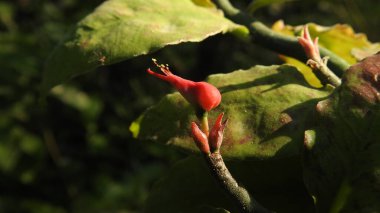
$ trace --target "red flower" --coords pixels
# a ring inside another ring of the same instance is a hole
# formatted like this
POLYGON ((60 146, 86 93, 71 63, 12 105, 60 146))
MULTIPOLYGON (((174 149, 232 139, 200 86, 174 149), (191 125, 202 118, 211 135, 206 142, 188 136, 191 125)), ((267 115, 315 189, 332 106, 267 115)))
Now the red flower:
POLYGON ((221 95, 218 89, 214 86, 208 83, 204 82, 196 82, 184 79, 171 73, 167 65, 161 65, 157 64, 156 60, 154 58, 153 61, 160 70, 165 74, 159 74, 154 72, 150 69, 146 69, 148 73, 168 82, 176 88, 186 100, 192 104, 201 108, 205 111, 209 111, 213 109, 219 105, 221 101, 221 95))

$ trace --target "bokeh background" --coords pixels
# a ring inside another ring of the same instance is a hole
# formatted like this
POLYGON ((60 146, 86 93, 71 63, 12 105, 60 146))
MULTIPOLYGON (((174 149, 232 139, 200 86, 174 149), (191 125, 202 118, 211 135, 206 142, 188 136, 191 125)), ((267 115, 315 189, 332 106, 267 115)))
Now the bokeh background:
MULTIPOLYGON (((256 45, 244 42, 230 35, 218 35, 199 43, 188 43, 167 47, 151 55, 140 57, 113 65, 102 67, 95 71, 78 77, 53 89, 47 97, 40 97, 38 91, 45 60, 56 45, 77 22, 103 1, 99 0, 0 0, 0 212, 11 213, 20 213, 113 212, 117 213, 132 212, 142 212, 146 198, 152 185, 177 161, 185 155, 170 148, 133 139, 128 127, 144 110, 155 103, 163 96, 173 90, 169 86, 147 75, 145 69, 151 65, 151 57, 158 58, 161 63, 170 64, 174 72, 184 77, 195 80, 203 80, 208 74, 229 72, 241 68, 245 69, 258 64, 268 65, 281 63, 276 54, 256 45)), ((323 25, 331 25, 337 23, 348 23, 358 32, 365 32, 371 41, 379 41, 380 5, 377 0, 299 0, 270 5, 255 12, 254 16, 269 25, 280 19, 284 20, 286 24, 297 25, 313 22, 323 25)), ((233 1, 236 6, 245 8, 251 1, 233 1)))

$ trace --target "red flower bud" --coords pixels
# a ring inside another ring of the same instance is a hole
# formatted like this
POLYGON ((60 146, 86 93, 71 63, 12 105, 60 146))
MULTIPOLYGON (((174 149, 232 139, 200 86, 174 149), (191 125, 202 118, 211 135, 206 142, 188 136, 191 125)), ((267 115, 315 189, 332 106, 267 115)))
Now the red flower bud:
POLYGON ((217 119, 216 120, 214 125, 210 132, 209 139, 211 141, 209 141, 211 148, 211 150, 214 154, 214 152, 218 152, 221 146, 223 140, 223 136, 224 130, 228 120, 226 119, 223 123, 222 121, 224 113, 220 113, 217 119))
POLYGON ((219 105, 221 101, 221 95, 218 89, 214 86, 208 83, 204 82, 196 82, 184 79, 171 73, 167 65, 161 65, 157 64, 156 60, 154 58, 153 61, 160 70, 165 74, 159 74, 154 72, 150 69, 146 69, 148 73, 168 82, 176 88, 186 100, 192 104, 201 108, 206 111, 210 111, 219 105))
POLYGON ((314 41, 311 39, 307 25, 305 25, 303 30, 302 33, 301 37, 298 37, 298 41, 304 49, 305 52, 309 59, 311 59, 317 61, 322 61, 319 50, 318 41, 318 37, 315 38, 314 41))
POLYGON ((202 153, 209 154, 210 152, 210 150, 207 137, 206 134, 205 134, 199 129, 198 125, 194 122, 192 122, 191 126, 191 130, 192 136, 197 146, 202 153))

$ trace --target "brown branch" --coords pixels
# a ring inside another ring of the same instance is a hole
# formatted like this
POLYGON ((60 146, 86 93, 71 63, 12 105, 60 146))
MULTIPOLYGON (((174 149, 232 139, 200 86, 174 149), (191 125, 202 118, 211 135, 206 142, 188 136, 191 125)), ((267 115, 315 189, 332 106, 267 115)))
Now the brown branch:
POLYGON ((226 166, 220 153, 218 152, 205 155, 206 160, 212 174, 219 184, 235 202, 239 208, 239 211, 243 213, 269 213, 272 211, 267 210, 261 205, 251 196, 247 190, 238 184, 231 174, 226 166))
MULTIPOLYGON (((222 121, 224 113, 221 113, 216 120, 214 125, 209 134, 208 133, 208 127, 207 129, 207 133, 201 130, 195 122, 192 122, 191 129, 191 134, 196 144, 199 149, 204 155, 208 165, 211 173, 216 180, 219 184, 235 203, 239 209, 239 212, 246 213, 267 213, 271 212, 259 204, 249 193, 244 187, 240 186, 237 182, 233 177, 227 168, 219 151, 222 144, 224 130, 228 120, 222 121)), ((202 119, 203 122, 208 122, 207 116, 203 116, 202 119)))

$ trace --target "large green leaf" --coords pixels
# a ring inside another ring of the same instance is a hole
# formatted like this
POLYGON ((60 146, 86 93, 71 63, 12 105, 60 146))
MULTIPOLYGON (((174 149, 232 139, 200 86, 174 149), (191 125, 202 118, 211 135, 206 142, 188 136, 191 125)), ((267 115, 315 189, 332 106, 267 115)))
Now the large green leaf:
MULTIPOLYGON (((220 106, 209 114, 210 126, 219 112, 224 112, 229 121, 221 151, 225 157, 237 158, 241 159, 246 158, 265 159, 274 157, 278 158, 298 155, 303 138, 304 127, 314 119, 312 113, 319 98, 327 96, 329 92, 308 87, 302 75, 293 67, 286 65, 282 66, 257 66, 247 70, 241 70, 228 74, 211 75, 207 81, 218 87, 222 93, 222 102, 220 106)), ((189 134, 190 122, 197 120, 193 109, 178 92, 166 96, 161 102, 146 111, 131 127, 137 137, 144 140, 151 140, 159 143, 168 144, 187 150, 195 151, 197 150, 189 134)))
POLYGON ((310 192, 315 198, 319 212, 380 212, 380 94, 380 86, 378 77, 380 73, 380 53, 367 59, 353 66, 344 74, 342 86, 333 93, 331 97, 318 103, 317 108, 320 118, 317 125, 306 132, 305 137, 306 150, 304 160, 305 182, 310 192))
MULTIPOLYGON (((52 87, 74 76, 91 70, 100 66, 114 63, 140 55, 149 53, 159 49, 167 45, 177 44, 183 42, 198 42, 208 37, 219 33, 223 33, 233 30, 244 30, 244 28, 233 23, 224 17, 222 13, 214 8, 210 8, 198 6, 190 0, 110 0, 105 2, 101 5, 92 13, 79 22, 72 33, 55 49, 47 61, 43 78, 42 91, 46 92, 52 87)), ((204 1, 199 1, 202 5, 204 1)))
MULTIPOLYGON (((167 213, 186 212, 192 213, 205 212, 238 212, 234 205, 228 197, 213 178, 204 160, 199 157, 192 156, 176 164, 168 173, 168 174, 155 184, 147 200, 144 212, 163 212, 167 213)), ((300 167, 287 167, 286 163, 282 160, 260 162, 246 161, 242 162, 232 161, 228 162, 227 165, 238 182, 246 187, 260 203, 268 208, 277 212, 285 213, 302 212, 302 213, 313 212, 313 202, 302 183, 300 167), (291 170, 284 173, 278 171, 291 170), (298 175, 298 179, 293 177, 298 175)), ((298 161, 293 158, 293 162, 298 161)))

